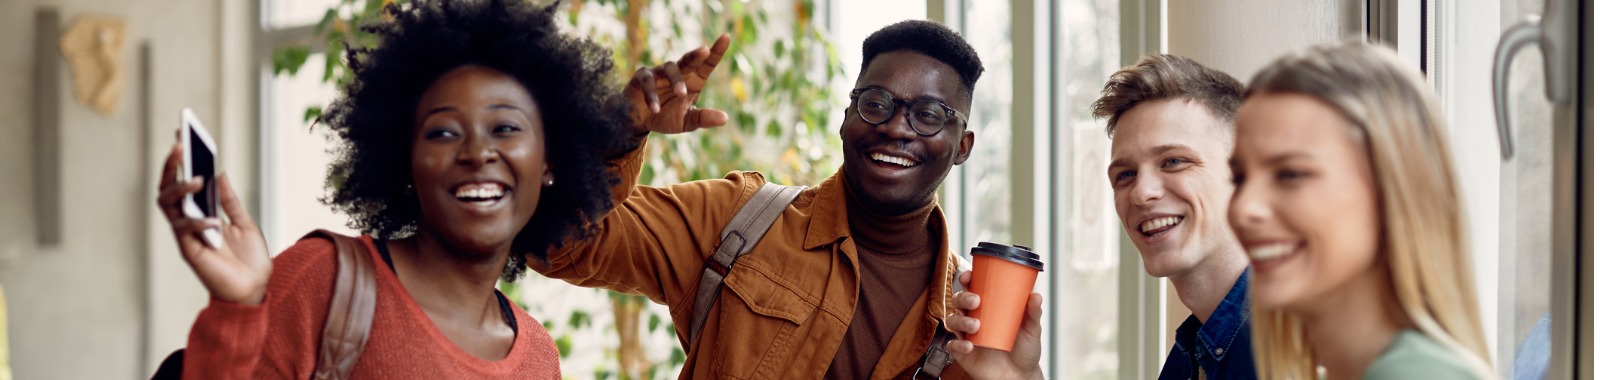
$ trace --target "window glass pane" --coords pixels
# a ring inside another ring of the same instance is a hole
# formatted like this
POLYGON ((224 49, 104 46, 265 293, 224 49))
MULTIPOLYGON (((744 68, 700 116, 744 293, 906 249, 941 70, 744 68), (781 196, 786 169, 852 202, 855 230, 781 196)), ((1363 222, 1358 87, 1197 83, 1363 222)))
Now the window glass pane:
MULTIPOLYGON (((1120 230, 1109 184, 1104 173, 1110 159, 1110 140, 1104 132, 1104 123, 1093 118, 1087 106, 1099 98, 1099 91, 1110 74, 1120 67, 1119 0, 1068 0, 1057 3, 1056 50, 1053 54, 1056 73, 1055 92, 1059 98, 1051 100, 1056 109, 1053 187, 1057 189, 1052 230, 1060 249, 1053 254, 1062 262, 1055 274, 1051 303, 1071 307, 1056 307, 1051 323, 1057 327, 1051 360, 1057 364, 1054 376, 1075 379, 1110 379, 1118 377, 1118 259, 1120 230)), ((1147 344, 1156 344, 1156 337, 1167 332, 1146 332, 1147 344)))
POLYGON ((836 28, 839 39, 834 45, 839 52, 842 65, 848 79, 843 87, 837 88, 834 92, 847 101, 847 96, 860 70, 862 63, 862 42, 872 33, 888 25, 909 19, 926 19, 927 0, 880 0, 878 1, 838 1, 834 3, 838 10, 838 23, 836 28))
POLYGON ((323 54, 313 54, 297 75, 274 76, 266 80, 263 140, 263 195, 261 224, 268 240, 269 250, 275 253, 287 248, 307 232, 320 228, 348 234, 356 233, 347 227, 347 217, 337 213, 319 200, 327 194, 325 178, 331 158, 329 151, 334 145, 330 138, 334 138, 325 125, 312 126, 303 119, 309 107, 325 107, 338 93, 332 84, 323 82, 323 54))
POLYGON ((283 28, 314 24, 322 20, 327 10, 339 4, 341 0, 262 0, 268 3, 263 9, 266 25, 270 28, 283 28))
POLYGON ((1501 294, 1497 348, 1501 372, 1509 378, 1523 378, 1513 372, 1548 366, 1548 352, 1542 357, 1531 357, 1532 350, 1549 350, 1551 298, 1552 227, 1573 228, 1569 226, 1552 226, 1552 152, 1553 147, 1552 108, 1544 96, 1543 57, 1534 49, 1526 49, 1515 58, 1510 74, 1508 101, 1511 112, 1516 155, 1501 165, 1500 282, 1509 285, 1501 294))
POLYGON ((976 50, 986 70, 976 85, 968 128, 976 135, 969 160, 962 165, 963 197, 963 234, 956 249, 963 250, 981 241, 1011 243, 1011 174, 1010 170, 1013 57, 1010 35, 1011 23, 1010 6, 1007 2, 989 1, 964 1, 963 14, 965 29, 962 34, 976 50))
MULTIPOLYGON (((1501 164, 1500 180, 1500 282, 1503 286, 1499 302, 1496 347, 1491 347, 1496 353, 1499 372, 1510 379, 1542 378, 1541 372, 1549 366, 1552 258, 1552 228, 1574 228, 1570 226, 1552 225, 1553 149, 1553 109, 1544 95, 1544 56, 1535 49, 1523 49, 1514 59, 1510 69, 1507 97, 1515 147, 1513 159, 1501 164)), ((1502 10, 1510 14, 1540 14, 1544 0, 1518 0, 1516 5, 1502 10)), ((1486 74, 1473 78, 1480 80, 1489 78, 1486 74)), ((1497 41, 1480 41, 1485 44, 1493 44, 1497 41)))
POLYGON ((1501 165, 1500 181, 1500 282, 1509 286, 1503 288, 1500 297, 1497 348, 1501 372, 1511 378, 1518 378, 1512 372, 1530 366, 1548 366, 1548 356, 1541 358, 1526 357, 1525 351, 1532 349, 1549 350, 1549 314, 1551 310, 1552 188, 1552 158, 1549 153, 1553 147, 1552 109, 1543 96, 1542 57, 1533 49, 1527 49, 1516 58, 1511 70, 1509 105, 1512 110, 1511 124, 1522 128, 1513 128, 1516 156, 1501 165))

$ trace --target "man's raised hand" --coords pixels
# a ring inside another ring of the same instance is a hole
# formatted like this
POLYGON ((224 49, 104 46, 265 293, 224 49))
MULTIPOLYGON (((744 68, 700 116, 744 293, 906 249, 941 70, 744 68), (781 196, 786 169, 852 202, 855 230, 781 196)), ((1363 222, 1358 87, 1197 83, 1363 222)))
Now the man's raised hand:
POLYGON ((710 76, 723 58, 731 43, 731 38, 724 33, 710 48, 702 47, 686 53, 677 61, 667 61, 656 67, 638 69, 628 84, 625 93, 631 105, 631 116, 635 133, 682 133, 702 128, 725 125, 729 116, 723 110, 695 108, 694 104, 705 87, 710 76))

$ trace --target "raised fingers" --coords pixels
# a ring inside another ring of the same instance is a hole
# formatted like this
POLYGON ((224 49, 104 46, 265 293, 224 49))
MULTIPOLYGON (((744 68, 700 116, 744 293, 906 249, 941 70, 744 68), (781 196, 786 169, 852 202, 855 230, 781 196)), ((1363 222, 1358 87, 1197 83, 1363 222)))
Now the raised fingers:
POLYGON ((700 47, 685 53, 681 56, 677 63, 678 68, 683 72, 690 75, 700 75, 699 68, 705 64, 705 59, 710 53, 709 49, 705 47, 700 47))
POLYGON ((202 240, 202 232, 211 229, 220 229, 222 225, 221 219, 213 218, 178 218, 170 221, 174 234, 177 238, 180 250, 187 258, 205 251, 206 245, 202 240))
POLYGON ((688 94, 688 86, 685 82, 685 78, 677 63, 670 61, 663 63, 660 67, 662 72, 669 81, 670 87, 674 93, 680 96, 688 94))
POLYGON ((183 181, 173 181, 169 186, 165 186, 159 190, 157 201, 158 205, 169 220, 188 219, 183 215, 181 210, 183 197, 198 191, 203 187, 203 183, 197 180, 191 179, 187 179, 183 181))
POLYGON ((712 109, 691 109, 686 116, 685 123, 685 129, 690 130, 713 126, 720 126, 726 124, 728 120, 728 114, 722 110, 712 109))
POLYGON ((704 78, 708 78, 724 57, 731 44, 731 38, 728 34, 724 33, 716 40, 708 51, 704 59, 700 60, 702 64, 696 67, 696 74, 704 78))
POLYGON ((650 112, 654 113, 660 111, 660 102, 658 93, 656 86, 656 77, 652 68, 638 68, 631 80, 629 86, 640 94, 650 112))
POLYGON ((197 191, 201 188, 201 184, 191 178, 178 178, 182 175, 181 165, 183 152, 179 143, 175 141, 162 166, 162 173, 158 179, 157 199, 156 200, 158 207, 169 220, 181 217, 181 201, 183 196, 197 191))
POLYGON ((163 163, 162 172, 157 182, 159 189, 169 186, 174 182, 178 180, 177 177, 180 171, 179 166, 181 163, 181 146, 175 141, 163 163))
POLYGON ((255 229, 256 225, 235 193, 226 174, 222 174, 217 177, 217 188, 220 206, 232 223, 248 229, 255 229))

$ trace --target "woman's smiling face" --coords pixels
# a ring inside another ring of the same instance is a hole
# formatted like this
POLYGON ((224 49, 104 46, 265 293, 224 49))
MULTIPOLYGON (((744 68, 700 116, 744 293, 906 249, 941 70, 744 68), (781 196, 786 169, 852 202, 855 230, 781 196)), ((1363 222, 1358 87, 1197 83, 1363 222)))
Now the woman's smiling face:
POLYGON ((1330 293, 1362 279, 1383 273, 1379 252, 1382 227, 1378 192, 1368 155, 1355 126, 1333 108, 1314 97, 1298 94, 1267 93, 1248 97, 1238 111, 1236 144, 1232 164, 1237 189, 1229 209, 1229 222, 1250 257, 1254 279, 1250 293, 1257 304, 1272 309, 1310 307, 1330 293))
POLYGON ((411 162, 413 181, 421 210, 420 228, 460 252, 491 253, 509 252, 512 241, 529 221, 537 207, 543 186, 552 177, 546 161, 543 119, 532 94, 514 78, 494 69, 476 65, 466 65, 445 73, 424 92, 416 109, 411 162))

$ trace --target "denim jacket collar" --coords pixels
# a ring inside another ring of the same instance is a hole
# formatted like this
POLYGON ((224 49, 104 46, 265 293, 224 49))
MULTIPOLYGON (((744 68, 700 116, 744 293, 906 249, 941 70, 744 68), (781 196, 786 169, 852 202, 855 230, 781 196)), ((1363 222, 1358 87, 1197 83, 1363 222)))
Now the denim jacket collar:
POLYGON ((1203 324, 1193 315, 1189 316, 1177 330, 1175 338, 1175 348, 1189 357, 1201 361, 1190 365, 1198 365, 1206 370, 1208 377, 1213 379, 1231 353, 1245 356, 1231 360, 1232 364, 1246 364, 1253 372, 1253 354, 1250 349, 1250 308, 1248 294, 1250 277, 1248 268, 1238 278, 1229 292, 1212 313, 1208 321, 1203 324))

